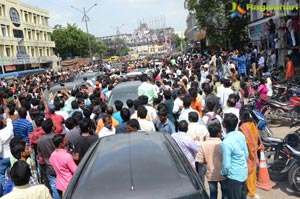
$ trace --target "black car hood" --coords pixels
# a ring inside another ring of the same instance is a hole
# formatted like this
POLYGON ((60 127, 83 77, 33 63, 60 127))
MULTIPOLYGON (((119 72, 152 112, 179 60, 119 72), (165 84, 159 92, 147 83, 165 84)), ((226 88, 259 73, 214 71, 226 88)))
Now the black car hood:
POLYGON ((162 133, 135 133, 135 135, 131 134, 124 134, 106 137, 100 140, 100 142, 93 153, 93 155, 88 163, 81 172, 80 176, 73 191, 71 199, 84 198, 144 198, 176 198, 186 196, 192 194, 199 194, 191 182, 189 177, 179 161, 175 156, 170 148, 170 144, 162 133))

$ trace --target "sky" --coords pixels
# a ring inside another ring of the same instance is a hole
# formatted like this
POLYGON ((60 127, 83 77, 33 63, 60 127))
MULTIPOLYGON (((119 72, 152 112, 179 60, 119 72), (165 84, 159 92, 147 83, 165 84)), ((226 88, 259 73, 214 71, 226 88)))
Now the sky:
POLYGON ((49 23, 52 28, 56 23, 64 26, 68 23, 73 24, 75 23, 78 27, 84 31, 86 31, 85 25, 82 21, 83 13, 75 9, 71 8, 71 6, 75 7, 81 10, 84 8, 88 9, 97 3, 97 6, 91 9, 87 14, 90 19, 88 23, 89 34, 90 33, 98 37, 112 35, 116 34, 118 26, 121 33, 133 33, 136 28, 138 27, 139 21, 147 21, 154 25, 151 26, 163 26, 165 20, 165 26, 171 27, 175 29, 175 32, 184 32, 186 28, 186 20, 188 13, 188 11, 184 9, 184 0, 19 0, 22 2, 48 11, 50 15, 49 23))

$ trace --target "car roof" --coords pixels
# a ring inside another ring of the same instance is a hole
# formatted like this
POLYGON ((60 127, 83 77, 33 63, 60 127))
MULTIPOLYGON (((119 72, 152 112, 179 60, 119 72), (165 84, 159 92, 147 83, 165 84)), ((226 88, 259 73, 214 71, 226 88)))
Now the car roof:
POLYGON ((96 77, 97 76, 102 74, 99 72, 86 72, 80 75, 75 77, 74 80, 75 81, 82 81, 84 77, 85 78, 86 77, 87 79, 91 79, 96 77))
POLYGON ((137 71, 133 72, 130 72, 126 74, 125 73, 125 77, 133 77, 142 75, 144 73, 137 71))
POLYGON ((97 143, 86 165, 83 168, 81 173, 74 176, 70 184, 75 187, 71 195, 67 194, 68 198, 92 198, 160 198, 177 198, 195 194, 199 197, 200 192, 195 187, 175 152, 171 142, 172 138, 168 135, 161 133, 143 133, 142 132, 127 134, 119 134, 102 138, 97 143))
POLYGON ((116 85, 112 90, 112 92, 116 92, 117 93, 122 92, 135 91, 136 89, 136 92, 138 88, 141 84, 141 81, 129 81, 125 82, 122 82, 116 85))
MULTIPOLYGON (((61 86, 59 85, 61 84, 58 84, 53 86, 49 89, 53 92, 51 93, 54 93, 59 90, 61 90, 65 87, 61 86)), ((67 82, 62 84, 65 84, 68 90, 71 91, 72 90, 74 86, 77 82, 67 82)))

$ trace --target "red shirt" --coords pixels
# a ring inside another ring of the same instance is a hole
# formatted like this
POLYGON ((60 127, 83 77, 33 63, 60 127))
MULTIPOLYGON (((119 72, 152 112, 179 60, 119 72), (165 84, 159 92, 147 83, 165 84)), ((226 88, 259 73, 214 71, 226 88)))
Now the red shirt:
POLYGON ((53 113, 55 114, 52 114, 48 111, 46 111, 46 119, 51 118, 56 129, 53 131, 57 134, 63 134, 62 126, 64 123, 64 118, 60 115, 53 113))
POLYGON ((33 148, 36 146, 37 146, 38 141, 39 137, 43 136, 44 134, 45 136, 45 133, 43 129, 41 128, 43 127, 39 127, 37 128, 30 134, 29 135, 30 143, 30 147, 33 148))

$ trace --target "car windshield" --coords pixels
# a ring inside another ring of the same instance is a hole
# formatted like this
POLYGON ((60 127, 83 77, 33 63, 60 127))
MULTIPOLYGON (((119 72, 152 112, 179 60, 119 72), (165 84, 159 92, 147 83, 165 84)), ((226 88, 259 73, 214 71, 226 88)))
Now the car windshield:
POLYGON ((124 105, 126 105, 126 101, 129 99, 130 99, 134 100, 138 98, 138 97, 137 93, 133 92, 125 92, 127 93, 121 92, 123 93, 111 93, 111 95, 108 102, 109 105, 113 105, 114 103, 114 101, 118 100, 122 101, 124 105))

